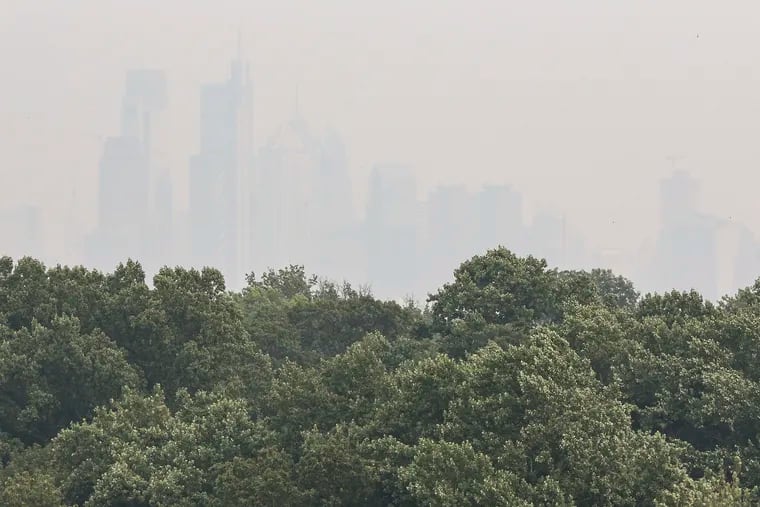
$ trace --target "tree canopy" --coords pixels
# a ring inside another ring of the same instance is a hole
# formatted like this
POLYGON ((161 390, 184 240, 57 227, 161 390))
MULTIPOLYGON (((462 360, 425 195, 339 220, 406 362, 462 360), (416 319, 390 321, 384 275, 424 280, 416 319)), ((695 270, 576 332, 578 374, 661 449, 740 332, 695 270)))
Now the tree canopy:
POLYGON ((607 270, 565 271, 550 268, 543 259, 518 256, 501 246, 463 262, 450 281, 430 296, 424 308, 375 299, 369 290, 320 279, 298 265, 248 276, 246 289, 231 293, 216 269, 163 268, 149 285, 139 262, 127 261, 108 274, 82 267, 47 267, 37 260, 0 258, 0 506, 146 506, 355 505, 386 506, 539 505, 668 506, 757 505, 760 495, 760 282, 713 303, 694 291, 640 295, 630 281, 607 270))

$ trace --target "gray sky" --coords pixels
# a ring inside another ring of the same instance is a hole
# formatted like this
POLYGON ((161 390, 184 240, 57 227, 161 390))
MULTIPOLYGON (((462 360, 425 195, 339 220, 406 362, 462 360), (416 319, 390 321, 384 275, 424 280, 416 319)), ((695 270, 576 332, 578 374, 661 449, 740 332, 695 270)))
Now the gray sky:
POLYGON ((257 147, 293 114, 296 88, 300 83, 300 109, 315 128, 335 126, 347 144, 357 203, 363 203, 370 166, 379 161, 403 162, 415 170, 423 193, 437 183, 511 183, 523 192, 529 205, 563 210, 595 246, 634 249, 655 232, 657 213, 657 180, 671 171, 668 155, 683 157, 677 164, 702 180, 705 210, 742 221, 760 233, 760 201, 756 197, 760 151, 760 8, 751 1, 529 1, 439 0, 435 1, 237 0, 0 0, 0 208, 25 203, 42 204, 49 224, 48 239, 53 253, 61 237, 72 190, 77 186, 76 227, 87 229, 94 225, 97 166, 103 137, 118 134, 118 117, 125 70, 144 67, 165 69, 169 85, 169 107, 165 115, 165 157, 177 184, 178 212, 186 206, 187 160, 196 150, 199 85, 225 79, 241 28, 244 52, 252 62, 255 85, 255 131, 257 147))

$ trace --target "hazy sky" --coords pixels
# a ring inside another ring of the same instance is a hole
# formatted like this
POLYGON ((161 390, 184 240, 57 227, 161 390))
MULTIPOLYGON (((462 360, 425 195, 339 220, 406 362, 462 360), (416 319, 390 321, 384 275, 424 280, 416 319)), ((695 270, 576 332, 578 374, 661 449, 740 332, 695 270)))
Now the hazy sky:
POLYGON ((422 193, 438 183, 511 183, 523 192, 528 203, 563 211, 596 246, 634 248, 657 227, 657 180, 671 172, 670 154, 683 158, 677 164, 702 180, 706 211, 743 221, 760 233, 760 201, 756 196, 760 155, 760 8, 753 1, 637 1, 385 0, 381 1, 233 0, 0 0, 0 208, 26 203, 43 205, 53 251, 62 233, 75 186, 78 204, 72 212, 78 228, 94 226, 97 166, 103 137, 117 134, 124 75, 129 68, 163 68, 167 74, 170 103, 164 117, 165 159, 175 179, 179 212, 186 206, 187 160, 197 150, 199 85, 225 79, 236 49, 238 28, 243 32, 243 50, 252 63, 255 86, 255 134, 257 147, 293 114, 298 86, 302 113, 315 128, 336 127, 347 144, 357 203, 363 204, 370 165, 385 161, 405 163, 417 173, 422 193))

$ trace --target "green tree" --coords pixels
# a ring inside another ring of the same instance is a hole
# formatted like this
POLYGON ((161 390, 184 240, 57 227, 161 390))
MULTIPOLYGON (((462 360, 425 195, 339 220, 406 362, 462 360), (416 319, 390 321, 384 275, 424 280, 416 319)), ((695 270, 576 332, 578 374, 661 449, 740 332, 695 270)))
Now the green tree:
POLYGON ((500 466, 536 487, 549 479, 560 486, 560 491, 584 505, 638 505, 652 502, 657 492, 677 481, 683 473, 676 451, 661 438, 635 433, 630 426, 630 408, 619 402, 615 389, 602 387, 589 364, 575 353, 567 342, 549 330, 537 330, 525 344, 504 349, 491 344, 461 364, 466 376, 456 400, 452 402, 443 427, 443 435, 447 440, 472 442, 474 449, 494 458, 500 466))
POLYGON ((540 320, 550 315, 554 309, 555 276, 549 271, 545 260, 532 257, 521 258, 504 248, 488 251, 484 256, 476 256, 462 264, 454 273, 454 282, 446 285, 435 294, 430 296, 429 301, 433 303, 432 312, 435 325, 440 329, 446 329, 456 320, 465 319, 474 314, 480 315, 486 323, 503 324, 540 320))
POLYGON ((55 317, 49 328, 35 323, 29 329, 25 328, 15 331, 0 327, 0 425, 4 430, 28 443, 46 441, 70 423, 88 416, 94 408, 120 395, 124 387, 139 387, 142 383, 140 371, 129 364, 123 351, 100 332, 81 334, 78 319, 71 317, 55 317))
POLYGON ((377 402, 373 419, 369 426, 377 435, 390 435, 409 445, 414 445, 421 437, 434 438, 439 430, 438 426, 443 423, 445 413, 456 394, 457 387, 463 380, 462 372, 454 360, 445 355, 441 354, 436 356, 405 364, 383 379, 385 384, 379 391, 383 395, 377 402))
POLYGON ((474 450, 469 443, 438 442, 426 439, 422 439, 416 448, 413 462, 399 471, 400 478, 418 504, 439 507, 451 507, 484 505, 501 506, 527 506, 532 504, 520 496, 528 488, 519 478, 508 472, 496 470, 487 456, 474 450))
POLYGON ((0 481, 0 505, 7 507, 64 507, 62 495, 60 491, 55 485, 51 477, 41 472, 30 473, 25 471, 4 481, 0 481))

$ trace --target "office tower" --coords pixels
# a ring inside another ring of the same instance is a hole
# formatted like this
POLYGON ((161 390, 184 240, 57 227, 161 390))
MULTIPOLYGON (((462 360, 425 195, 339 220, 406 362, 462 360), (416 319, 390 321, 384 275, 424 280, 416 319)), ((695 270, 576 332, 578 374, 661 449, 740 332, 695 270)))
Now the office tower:
POLYGON ((423 253, 425 261, 422 265, 425 273, 425 285, 432 290, 451 280, 454 270, 464 261, 478 253, 475 242, 478 231, 477 216, 472 197, 464 186, 439 186, 432 191, 426 204, 426 247, 423 253))
MULTIPOLYGON (((315 167, 318 163, 319 151, 318 142, 301 116, 297 114, 279 129, 262 148, 256 161, 255 202, 253 213, 254 240, 252 248, 255 268, 260 271, 269 268, 275 268, 292 263, 309 265, 308 255, 313 238, 312 215, 317 211, 313 193, 315 167)), ((315 266, 307 266, 312 271, 315 266)))
POLYGON ((699 184, 682 170, 661 181, 661 226, 656 245, 653 269, 659 290, 699 290, 706 298, 715 299, 718 295, 717 281, 716 236, 719 224, 714 218, 702 214, 697 211, 699 184))
POLYGON ((335 130, 328 130, 321 138, 320 156, 314 190, 317 196, 318 209, 314 216, 317 221, 314 228, 320 239, 314 242, 314 256, 321 273, 331 277, 348 277, 353 280, 361 274, 356 268, 361 246, 357 238, 357 221, 354 209, 352 185, 349 173, 346 149, 340 136, 335 130))
POLYGON ((148 159, 137 137, 120 137, 107 138, 100 162, 99 171, 98 214, 98 227, 89 240, 88 252, 89 262, 96 268, 108 270, 128 258, 142 260, 145 243, 148 237, 147 225, 149 197, 149 170, 148 159))
POLYGON ((146 272, 155 273, 162 267, 167 265, 172 266, 177 264, 175 243, 177 239, 175 232, 173 213, 173 186, 169 171, 162 171, 154 180, 152 196, 152 208, 150 224, 150 239, 147 246, 146 259, 146 272))
POLYGON ((340 229, 350 225, 354 222, 354 209, 352 199, 352 186, 349 174, 346 149, 342 139, 337 131, 330 129, 324 135, 321 142, 320 163, 318 168, 317 187, 317 192, 321 197, 324 204, 321 215, 325 224, 331 224, 330 227, 340 229))
POLYGON ((657 274, 654 268, 654 263, 656 248, 655 235, 645 238, 636 250, 632 252, 633 256, 632 267, 632 274, 631 279, 635 284, 638 291, 643 294, 659 291, 659 286, 655 275, 657 274))
POLYGON ((521 194, 507 185, 486 185, 475 195, 477 218, 477 234, 476 243, 478 252, 483 252, 501 245, 520 255, 526 255, 530 253, 527 249, 523 216, 523 202, 521 194))
POLYGON ((121 137, 138 139, 143 150, 150 163, 154 157, 154 150, 153 141, 155 136, 154 129, 157 114, 165 109, 167 100, 166 91, 166 81, 163 71, 153 70, 133 70, 128 72, 126 78, 125 91, 122 103, 121 130, 121 137))
POLYGON ((760 276, 760 246, 755 236, 747 227, 742 225, 739 232, 736 251, 734 258, 733 269, 733 291, 752 285, 760 276))
POLYGON ((117 263, 130 258, 144 261, 150 234, 149 228, 151 207, 150 198, 152 173, 153 137, 152 126, 156 115, 166 106, 166 86, 163 72, 152 70, 136 70, 127 73, 121 113, 121 131, 119 136, 106 138, 99 167, 98 219, 96 231, 88 238, 87 255, 91 265, 103 269, 112 269, 117 263))
POLYGON ((376 295, 385 298, 401 298, 409 295, 409 290, 419 290, 418 273, 420 260, 417 238, 419 230, 420 208, 416 195, 416 184, 413 174, 407 168, 400 166, 381 165, 373 168, 370 179, 370 184, 364 230, 367 253, 367 275, 376 295))
POLYGON ((545 211, 539 211, 533 220, 527 232, 528 240, 528 254, 545 259, 550 267, 557 267, 561 269, 580 269, 588 267, 588 256, 583 235, 569 223, 565 217, 545 211))
POLYGON ((239 56, 231 65, 230 74, 226 81, 202 86, 200 100, 200 150, 191 160, 189 171, 191 238, 191 247, 195 265, 212 266, 223 270, 228 288, 238 288, 243 285, 249 245, 250 188, 249 175, 252 164, 252 85, 247 67, 239 56))
POLYGON ((716 234, 716 250, 715 254, 717 267, 718 296, 733 295, 739 289, 752 285, 760 274, 760 249, 754 235, 745 225, 730 219, 725 219, 718 222, 716 234))
POLYGON ((693 221, 698 213, 699 185, 686 171, 680 170, 675 172, 669 177, 660 181, 660 196, 661 218, 663 227, 677 227, 693 221))
POLYGON ((540 211, 533 219, 530 225, 528 233, 529 240, 528 247, 530 255, 546 259, 549 264, 553 266, 560 264, 563 259, 563 225, 562 218, 544 211, 540 211))
POLYGON ((43 258, 45 254, 41 239, 41 227, 40 210, 33 206, 23 206, 0 210, 0 256, 10 256, 16 259, 26 256, 38 258, 43 258))
POLYGON ((589 253, 586 239, 582 233, 571 222, 570 224, 564 216, 563 218, 563 249, 562 260, 558 267, 565 269, 590 269, 593 265, 592 257, 589 253))
POLYGON ((258 272, 292 263, 303 264, 310 271, 329 278, 353 277, 348 268, 356 256, 354 213, 351 198, 351 187, 344 144, 336 132, 332 131, 321 137, 313 133, 301 115, 297 111, 295 116, 274 134, 261 150, 256 163, 252 224, 254 235, 252 254, 254 267, 258 272))

